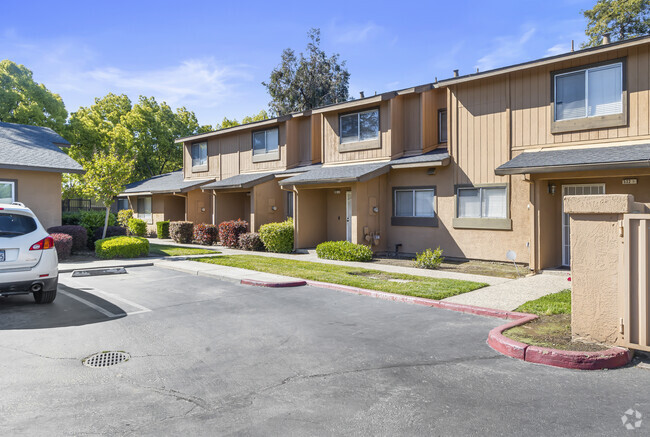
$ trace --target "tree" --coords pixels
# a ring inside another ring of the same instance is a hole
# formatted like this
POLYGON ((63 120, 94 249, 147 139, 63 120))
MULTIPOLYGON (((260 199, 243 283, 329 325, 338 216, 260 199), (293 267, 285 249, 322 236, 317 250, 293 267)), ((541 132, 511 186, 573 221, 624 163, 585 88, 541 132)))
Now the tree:
POLYGON ((106 237, 110 207, 113 202, 115 197, 123 191, 126 184, 130 180, 134 165, 132 160, 128 157, 120 155, 113 147, 106 151, 99 151, 94 155, 92 160, 87 160, 81 161, 85 171, 82 177, 83 185, 83 193, 87 196, 102 204, 106 209, 105 221, 103 230, 102 239, 106 237))
POLYGON ((272 115, 277 116, 310 109, 316 107, 348 100, 349 73, 345 67, 346 61, 339 62, 339 53, 328 57, 324 51, 320 49, 320 29, 312 29, 307 33, 310 40, 307 46, 307 54, 300 53, 298 59, 292 49, 288 48, 283 51, 280 65, 272 71, 268 82, 263 83, 271 97, 269 108, 272 115))
POLYGON ((32 72, 23 65, 19 65, 9 60, 1 60, 0 65, 0 121, 40 126, 50 127, 58 133, 63 135, 65 122, 68 115, 61 97, 57 94, 51 92, 42 84, 36 83, 33 78, 32 72))
POLYGON ((235 119, 229 119, 226 117, 224 117, 223 121, 215 126, 215 130, 219 130, 240 125, 264 120, 269 119, 269 116, 266 110, 261 110, 258 114, 251 116, 246 116, 243 118, 241 123, 235 119))
POLYGON ((583 11, 583 15, 588 21, 587 27, 585 33, 590 39, 581 45, 584 48, 597 46, 602 43, 602 38, 605 33, 610 33, 612 41, 616 41, 623 40, 640 36, 650 33, 650 0, 598 0, 592 9, 583 11))

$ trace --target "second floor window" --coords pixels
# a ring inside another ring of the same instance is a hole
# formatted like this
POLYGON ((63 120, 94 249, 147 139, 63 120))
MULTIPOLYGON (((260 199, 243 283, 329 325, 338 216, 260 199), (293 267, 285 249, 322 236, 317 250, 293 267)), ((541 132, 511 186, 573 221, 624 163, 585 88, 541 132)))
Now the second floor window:
POLYGON ((278 150, 279 146, 279 141, 278 128, 274 128, 266 130, 263 131, 253 132, 253 153, 254 155, 270 153, 278 150))
POLYGON ((351 114, 340 115, 340 142, 343 143, 353 142, 369 140, 378 138, 379 134, 379 109, 365 111, 351 114))
POLYGON ((499 187, 458 188, 457 197, 458 211, 457 213, 459 218, 507 218, 507 186, 499 187))
POLYGON ((201 143, 196 143, 191 145, 192 167, 200 167, 207 166, 207 142, 203 142, 201 143))
POLYGON ((438 112, 438 143, 447 143, 447 109, 440 109, 438 112))
POLYGON ((613 64, 558 74, 554 77, 555 95, 555 121, 575 119, 623 113, 622 97, 623 91, 623 67, 621 62, 613 64))

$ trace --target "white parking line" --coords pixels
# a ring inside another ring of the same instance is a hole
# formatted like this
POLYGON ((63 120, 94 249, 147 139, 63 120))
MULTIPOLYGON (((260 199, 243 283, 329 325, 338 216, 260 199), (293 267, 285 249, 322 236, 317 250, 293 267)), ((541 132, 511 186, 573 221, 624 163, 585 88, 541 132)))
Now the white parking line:
POLYGON ((88 306, 105 315, 110 318, 121 316, 123 314, 115 314, 95 304, 66 291, 62 290, 58 290, 58 292, 68 297, 78 301, 88 306))
MULTIPOLYGON (((118 301, 138 309, 137 311, 126 312, 127 315, 134 315, 149 312, 153 311, 152 310, 129 300, 108 292, 89 286, 83 284, 76 280, 67 278, 61 283, 71 286, 73 288, 84 289, 82 291, 97 295, 97 294, 101 294, 107 297, 112 301, 118 301)), ((88 305, 96 309, 100 307, 81 298, 74 296, 77 300, 82 301, 88 305)), ((64 294, 69 295, 70 293, 63 292, 64 294)), ((110 314, 113 314, 106 310, 102 309, 110 314)), ((111 317, 115 317, 118 315, 112 315, 111 317)))

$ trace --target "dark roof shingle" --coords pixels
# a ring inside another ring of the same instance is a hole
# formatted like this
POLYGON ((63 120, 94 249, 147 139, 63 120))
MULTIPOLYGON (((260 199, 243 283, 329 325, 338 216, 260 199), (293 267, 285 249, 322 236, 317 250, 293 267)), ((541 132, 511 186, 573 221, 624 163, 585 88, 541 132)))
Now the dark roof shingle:
POLYGON ((11 169, 37 170, 42 171, 78 173, 83 173, 83 167, 61 150, 60 146, 68 146, 69 142, 49 128, 11 123, 0 122, 0 168, 11 169))
POLYGON ((181 192, 189 191, 194 188, 206 183, 210 179, 194 180, 185 181, 182 169, 177 171, 155 176, 151 178, 136 182, 127 185, 124 191, 120 194, 121 196, 138 193, 148 193, 157 194, 181 192))

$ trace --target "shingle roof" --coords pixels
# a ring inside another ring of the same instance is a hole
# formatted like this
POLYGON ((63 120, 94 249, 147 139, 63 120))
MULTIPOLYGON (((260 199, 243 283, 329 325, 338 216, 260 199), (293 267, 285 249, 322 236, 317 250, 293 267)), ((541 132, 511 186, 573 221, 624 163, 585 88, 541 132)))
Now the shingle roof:
POLYGON ((542 173, 565 171, 573 171, 624 168, 645 168, 650 167, 650 144, 637 144, 633 145, 605 147, 582 148, 563 150, 554 150, 522 153, 499 167, 495 170, 496 175, 542 173))
POLYGON ((210 179, 194 180, 184 181, 183 171, 179 170, 174 172, 158 175, 148 179, 128 184, 125 189, 120 195, 122 196, 130 194, 141 193, 161 194, 166 193, 176 193, 189 191, 194 188, 206 183, 210 179))
POLYGON ((440 163, 440 165, 445 165, 449 162, 450 157, 446 149, 441 148, 428 153, 409 157, 395 159, 395 160, 377 163, 341 165, 318 168, 299 175, 294 176, 279 182, 282 185, 301 185, 326 183, 362 182, 376 177, 386 173, 394 166, 398 167, 404 165, 430 164, 440 163))
POLYGON ((75 173, 83 173, 83 167, 61 150, 60 146, 68 146, 69 142, 49 128, 11 123, 0 122, 0 168, 75 173))
POLYGON ((274 173, 266 172, 268 173, 261 173, 241 174, 205 185, 200 188, 205 189, 215 189, 217 190, 222 189, 245 188, 249 188, 255 185, 275 179, 274 173))

